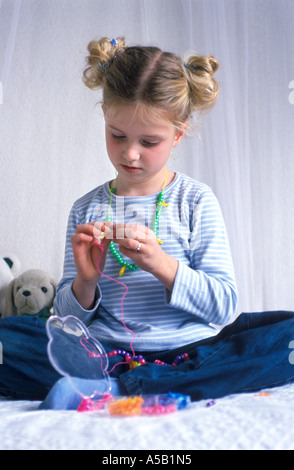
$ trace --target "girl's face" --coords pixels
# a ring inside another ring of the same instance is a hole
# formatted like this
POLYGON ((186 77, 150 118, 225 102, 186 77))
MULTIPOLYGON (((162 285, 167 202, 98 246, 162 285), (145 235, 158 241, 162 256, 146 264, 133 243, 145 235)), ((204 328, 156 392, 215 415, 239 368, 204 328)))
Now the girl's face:
POLYGON ((157 124, 152 120, 152 114, 147 119, 142 117, 137 111, 137 105, 122 105, 113 113, 104 111, 105 121, 106 143, 109 158, 118 173, 118 178, 117 182, 120 188, 144 188, 145 193, 157 191, 157 185, 162 184, 165 167, 171 152, 172 148, 177 146, 181 140, 185 131, 177 131, 168 121, 157 124))

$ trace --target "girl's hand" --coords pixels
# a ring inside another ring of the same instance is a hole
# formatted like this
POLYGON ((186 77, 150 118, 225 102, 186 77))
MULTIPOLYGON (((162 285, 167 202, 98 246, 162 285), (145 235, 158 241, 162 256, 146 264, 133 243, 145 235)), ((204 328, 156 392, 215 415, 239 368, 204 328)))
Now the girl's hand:
POLYGON ((106 238, 110 238, 119 245, 120 252, 131 259, 142 269, 152 274, 159 279, 168 290, 172 291, 173 286, 177 271, 178 265, 178 261, 166 253, 164 251, 158 241, 155 234, 152 230, 145 226, 134 224, 117 224, 113 226, 113 231, 109 232, 105 234, 106 238))
POLYGON ((73 291, 78 301, 84 308, 89 309, 91 308, 95 294, 97 284, 100 278, 100 274, 97 268, 97 265, 100 257, 99 267, 100 271, 103 271, 107 250, 110 243, 109 239, 104 238, 100 241, 101 234, 109 232, 110 230, 111 223, 107 222, 103 223, 96 222, 77 226, 75 235, 71 239, 75 264, 77 272, 77 274, 73 284, 73 291))
POLYGON ((110 223, 96 222, 77 226, 75 235, 71 239, 75 263, 77 272, 83 281, 97 283, 100 275, 97 269, 97 264, 103 250, 103 255, 100 261, 99 267, 101 271, 103 271, 107 249, 111 241, 105 238, 100 241, 100 237, 103 237, 103 234, 110 230, 110 223))

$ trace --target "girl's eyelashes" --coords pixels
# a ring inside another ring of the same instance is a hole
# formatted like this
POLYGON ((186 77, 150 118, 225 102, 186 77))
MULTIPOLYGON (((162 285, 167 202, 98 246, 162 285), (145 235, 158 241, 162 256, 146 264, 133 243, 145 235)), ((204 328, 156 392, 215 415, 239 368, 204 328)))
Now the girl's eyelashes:
POLYGON ((120 141, 125 139, 125 136, 121 135, 112 134, 112 138, 116 139, 114 140, 118 140, 120 141))
POLYGON ((160 143, 158 142, 153 142, 145 141, 145 139, 142 143, 143 146, 148 147, 154 147, 158 145, 160 143))
MULTIPOLYGON (((142 140, 140 144, 146 147, 153 147, 157 146, 160 142, 159 141, 151 142, 146 140, 142 140)), ((124 141, 126 138, 126 136, 122 135, 112 134, 112 138, 118 141, 124 141)))

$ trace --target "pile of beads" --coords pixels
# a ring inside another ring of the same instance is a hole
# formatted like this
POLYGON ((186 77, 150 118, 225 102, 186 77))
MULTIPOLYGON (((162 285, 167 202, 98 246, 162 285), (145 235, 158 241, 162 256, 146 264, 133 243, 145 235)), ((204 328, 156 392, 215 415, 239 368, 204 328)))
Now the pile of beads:
POLYGON ((113 401, 108 404, 108 411, 110 415, 115 416, 128 416, 141 415, 142 409, 142 405, 144 402, 143 398, 139 396, 134 396, 136 397, 121 398, 117 400, 113 401))
POLYGON ((85 397, 82 400, 80 404, 77 409, 78 412, 84 412, 97 411, 103 409, 108 402, 113 400, 113 396, 108 393, 98 400, 92 400, 91 398, 85 397))
POLYGON ((175 400, 177 404, 177 408, 180 410, 185 408, 190 404, 191 400, 190 396, 188 395, 184 395, 180 393, 168 392, 168 394, 167 396, 171 399, 175 400))
MULTIPOLYGON (((136 355, 132 357, 130 353, 124 350, 122 350, 118 349, 108 353, 109 358, 110 357, 117 356, 122 356, 127 364, 129 364, 131 370, 133 370, 135 367, 140 366, 146 364, 146 361, 142 355, 136 355)), ((171 366, 175 367, 182 363, 190 360, 189 355, 186 353, 177 356, 172 363, 171 366)), ((168 364, 160 360, 156 359, 154 361, 155 364, 162 365, 170 366, 170 364, 168 364)))
POLYGON ((165 406, 161 404, 155 404, 157 405, 143 407, 142 412, 143 415, 157 415, 173 413, 173 412, 177 411, 177 406, 174 404, 172 404, 165 406))

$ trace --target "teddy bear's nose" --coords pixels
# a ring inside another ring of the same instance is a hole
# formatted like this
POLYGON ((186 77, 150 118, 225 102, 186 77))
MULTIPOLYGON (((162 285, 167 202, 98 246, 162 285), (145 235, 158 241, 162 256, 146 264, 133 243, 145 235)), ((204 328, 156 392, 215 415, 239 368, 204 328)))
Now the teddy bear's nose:
POLYGON ((31 294, 31 292, 27 290, 23 291, 22 295, 26 297, 29 297, 31 294))

